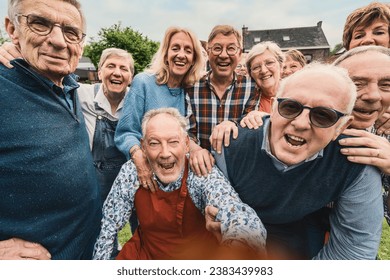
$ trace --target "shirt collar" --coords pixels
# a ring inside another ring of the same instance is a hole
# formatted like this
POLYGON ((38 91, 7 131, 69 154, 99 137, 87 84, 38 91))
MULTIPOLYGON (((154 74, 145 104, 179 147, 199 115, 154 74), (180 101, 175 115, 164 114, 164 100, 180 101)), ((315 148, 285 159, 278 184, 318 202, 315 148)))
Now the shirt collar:
MULTIPOLYGON (((57 86, 57 85, 47 78, 38 73, 34 70, 31 67, 24 59, 15 59, 14 61, 22 66, 23 66, 31 72, 35 74, 33 75, 40 80, 45 84, 51 89, 52 89, 56 92, 61 88, 57 86)), ((62 84, 64 86, 63 91, 66 94, 71 91, 76 89, 80 86, 77 82, 77 75, 73 74, 68 74, 70 75, 66 75, 63 79, 62 84)))
POLYGON ((263 138, 261 150, 265 151, 266 154, 271 158, 274 165, 279 171, 287 171, 299 166, 304 163, 323 157, 323 149, 316 153, 312 156, 297 164, 289 166, 282 162, 273 155, 271 151, 269 139, 269 132, 271 125, 270 118, 268 117, 264 119, 263 130, 263 138))
MULTIPOLYGON (((119 118, 118 113, 122 108, 123 107, 124 99, 125 98, 122 99, 117 108, 116 113, 115 111, 112 115, 111 110, 111 106, 108 100, 104 94, 102 85, 100 85, 99 89, 94 99, 94 103, 103 110, 114 118, 119 118)), ((126 92, 128 92, 128 87, 127 90, 126 92)))
MULTIPOLYGON (((212 70, 210 70, 206 75, 206 82, 209 86, 213 87, 213 84, 211 82, 211 78, 212 70)), ((229 89, 234 85, 236 84, 237 80, 237 76, 235 72, 233 74, 233 78, 231 83, 229 87, 227 88, 229 89)))

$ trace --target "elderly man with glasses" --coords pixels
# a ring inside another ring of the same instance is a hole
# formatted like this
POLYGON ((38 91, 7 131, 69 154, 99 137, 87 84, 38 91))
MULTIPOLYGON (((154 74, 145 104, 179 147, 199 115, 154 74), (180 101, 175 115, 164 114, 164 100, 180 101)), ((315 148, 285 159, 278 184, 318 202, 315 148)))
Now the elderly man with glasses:
POLYGON ((256 108, 258 101, 258 95, 255 89, 255 83, 251 81, 250 77, 236 74, 235 70, 241 58, 241 36, 239 32, 231 26, 227 25, 216 25, 210 33, 208 40, 208 52, 209 64, 211 69, 204 78, 199 81, 191 88, 187 90, 187 112, 190 122, 190 126, 189 133, 192 139, 191 144, 191 154, 190 163, 192 168, 196 174, 206 176, 212 169, 214 163, 214 159, 210 152, 211 147, 209 138, 214 128, 219 124, 218 128, 222 131, 232 129, 236 126, 235 122, 239 121, 246 114, 256 108))
MULTIPOLYGON (((356 89, 346 70, 332 65, 313 64, 286 78, 282 83, 273 102, 273 109, 270 116, 264 117, 264 125, 258 129, 239 128, 239 137, 231 140, 230 146, 223 149, 221 154, 216 155, 217 164, 224 172, 243 201, 254 208, 267 230, 267 252, 269 257, 273 259, 375 259, 380 242, 383 211, 381 196, 381 179, 379 171, 374 167, 349 162, 347 158, 340 153, 341 146, 337 140, 343 131, 353 120, 351 114, 356 98, 356 89), (330 214, 331 233, 328 241, 315 256, 311 251, 312 226, 319 210, 330 202, 336 203, 330 214)), ((208 221, 210 228, 217 224, 208 221)), ((213 214, 212 208, 208 215, 213 214)))
POLYGON ((1 140, 0 145, 0 259, 88 259, 92 257, 93 246, 100 228, 101 208, 99 189, 91 155, 85 123, 76 93, 79 86, 72 74, 75 70, 83 49, 85 22, 79 2, 74 0, 63 1, 59 0, 10 0, 8 6, 8 15, 5 20, 5 27, 12 41, 18 48, 23 59, 11 60, 12 70, 0 65, 0 97, 2 101, 0 116, 2 123, 0 127, 1 140))

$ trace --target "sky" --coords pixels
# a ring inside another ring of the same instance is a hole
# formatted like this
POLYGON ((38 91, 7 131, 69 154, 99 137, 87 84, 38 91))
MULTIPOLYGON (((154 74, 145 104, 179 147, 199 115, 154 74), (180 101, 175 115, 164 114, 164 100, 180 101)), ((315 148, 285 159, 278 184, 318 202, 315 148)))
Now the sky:
MULTIPOLYGON (((87 22, 87 43, 93 36, 96 40, 99 30, 120 23, 122 27, 130 27, 155 41, 161 41, 165 31, 168 27, 173 25, 188 28, 194 31, 200 40, 207 40, 208 35, 213 27, 218 24, 229 24, 241 31, 244 24, 250 30, 275 29, 294 27, 303 27, 316 26, 318 22, 322 20, 322 28, 331 48, 342 41, 342 33, 345 20, 349 13, 357 8, 368 4, 373 1, 351 0, 274 0, 270 1, 260 0, 80 0, 87 22)), ((5 17, 7 10, 7 0, 0 0, 0 16, 5 17)), ((4 24, 0 28, 4 32, 4 24)))

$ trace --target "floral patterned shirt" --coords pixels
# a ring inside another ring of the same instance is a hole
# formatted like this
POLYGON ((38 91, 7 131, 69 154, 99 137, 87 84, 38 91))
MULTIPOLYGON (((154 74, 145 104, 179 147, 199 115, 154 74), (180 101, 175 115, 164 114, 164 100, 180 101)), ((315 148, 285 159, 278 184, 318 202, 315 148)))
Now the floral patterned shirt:
MULTIPOLYGON (((266 230, 256 213, 252 208, 242 202, 238 195, 231 186, 229 182, 218 168, 214 166, 211 173, 206 177, 198 177, 189 169, 187 181, 188 193, 194 204, 201 212, 204 216, 204 210, 206 206, 211 205, 217 207, 219 210, 217 218, 221 223, 222 244, 227 244, 233 240, 245 243, 261 254, 265 250, 266 230)), ((101 231, 94 248, 94 259, 109 259, 113 250, 115 237, 128 221, 131 214, 134 208, 134 202, 135 194, 140 186, 137 175, 136 168, 131 159, 123 165, 103 206, 103 216, 101 226, 101 231)), ((165 186, 158 181, 159 188, 163 191, 168 192, 173 191, 181 187, 181 183, 182 173, 177 180, 165 186)))

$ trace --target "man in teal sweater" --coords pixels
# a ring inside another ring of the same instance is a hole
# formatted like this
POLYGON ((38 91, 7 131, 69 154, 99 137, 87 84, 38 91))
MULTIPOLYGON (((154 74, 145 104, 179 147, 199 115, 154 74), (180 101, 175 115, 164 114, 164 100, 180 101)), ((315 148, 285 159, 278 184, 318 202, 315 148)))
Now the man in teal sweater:
POLYGON ((9 2, 9 14, 6 18, 6 29, 14 44, 18 46, 23 58, 12 61, 14 67, 10 69, 0 66, 0 96, 1 100, 0 119, 0 159, 0 259, 91 259, 93 245, 99 231, 101 214, 98 184, 89 147, 88 137, 83 116, 75 93, 78 85, 70 73, 74 72, 82 51, 82 43, 84 36, 85 24, 78 1, 42 0, 38 2, 31 0, 15 0, 9 2))

